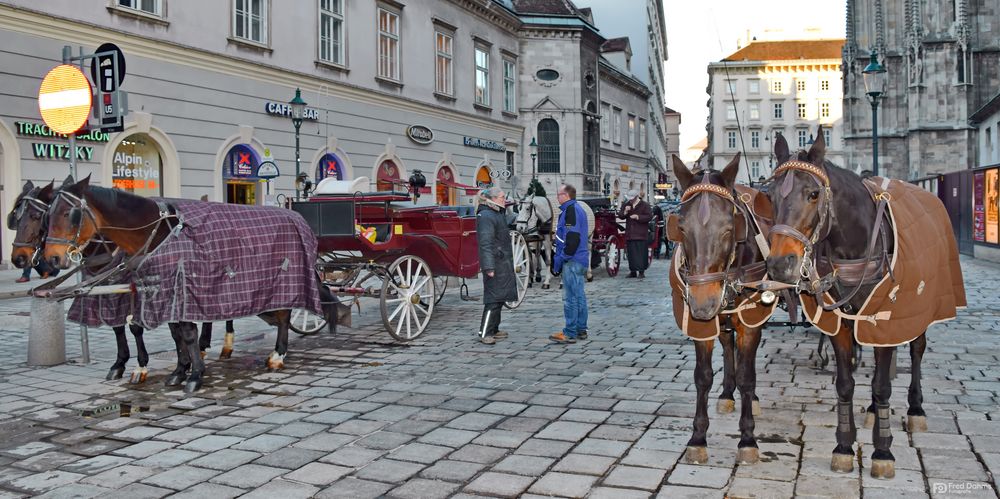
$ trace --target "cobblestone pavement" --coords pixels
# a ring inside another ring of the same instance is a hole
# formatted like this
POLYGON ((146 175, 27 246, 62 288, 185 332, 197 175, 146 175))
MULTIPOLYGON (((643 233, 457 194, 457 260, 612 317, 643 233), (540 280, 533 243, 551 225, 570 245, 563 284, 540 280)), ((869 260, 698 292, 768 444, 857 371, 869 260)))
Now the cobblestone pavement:
MULTIPOLYGON (((266 373, 262 366, 275 334, 257 319, 237 321, 236 353, 229 361, 210 360, 205 389, 191 398, 161 385, 175 355, 165 329, 146 334, 153 356, 150 381, 140 387, 103 379, 114 357, 114 340, 108 329, 90 331, 94 363, 26 368, 27 300, 0 301, 0 497, 164 497, 377 497, 563 496, 572 497, 997 497, 993 473, 1000 472, 1000 433, 996 336, 1000 329, 996 284, 1000 267, 968 258, 963 261, 970 304, 957 321, 932 327, 924 363, 924 394, 930 432, 910 435, 902 430, 910 360, 902 349, 892 402, 897 478, 879 482, 868 477, 871 431, 859 429, 860 454, 853 474, 829 472, 835 422, 832 366, 820 369, 816 351, 818 332, 779 328, 766 331, 758 360, 758 392, 764 412, 755 422, 763 461, 753 466, 736 466, 737 414, 711 414, 709 465, 691 466, 679 461, 690 432, 694 406, 693 347, 676 331, 666 295, 666 262, 656 261, 645 281, 600 276, 587 287, 591 311, 590 340, 573 345, 550 345, 546 337, 561 326, 560 292, 533 289, 521 309, 505 313, 502 327, 511 337, 490 348, 475 341, 481 303, 460 301, 454 289, 442 301, 425 336, 407 346, 392 343, 371 303, 335 336, 293 337, 284 372, 266 373)), ((856 411, 870 400, 871 353, 868 349, 857 375, 856 411)), ((71 328, 66 341, 69 356, 79 357, 79 339, 71 328)))

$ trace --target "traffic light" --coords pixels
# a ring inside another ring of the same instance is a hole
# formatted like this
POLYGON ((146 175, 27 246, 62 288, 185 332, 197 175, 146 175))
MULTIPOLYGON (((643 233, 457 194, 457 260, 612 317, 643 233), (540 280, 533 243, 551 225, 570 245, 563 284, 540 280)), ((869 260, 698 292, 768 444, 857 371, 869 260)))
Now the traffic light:
POLYGON ((121 90, 116 86, 109 92, 103 90, 97 85, 94 103, 94 116, 97 121, 97 127, 104 132, 115 132, 123 130, 124 121, 124 117, 128 112, 128 97, 127 92, 121 90))
POLYGON ((97 121, 97 127, 104 132, 123 131, 124 117, 128 112, 127 92, 121 91, 120 87, 125 75, 125 60, 119 48, 111 43, 100 45, 95 54, 91 68, 91 75, 94 81, 95 94, 94 103, 94 116, 97 121))

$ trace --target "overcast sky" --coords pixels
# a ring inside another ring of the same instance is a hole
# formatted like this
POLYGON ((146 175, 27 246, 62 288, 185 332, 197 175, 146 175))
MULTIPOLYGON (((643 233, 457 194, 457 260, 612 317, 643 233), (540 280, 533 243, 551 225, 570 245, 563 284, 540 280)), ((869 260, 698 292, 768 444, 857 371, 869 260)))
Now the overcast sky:
MULTIPOLYGON (((668 60, 665 67, 666 91, 665 104, 682 114, 681 135, 681 153, 706 136, 708 63, 719 60, 735 51, 740 41, 755 36, 760 40, 822 38, 844 38, 846 19, 845 0, 827 0, 806 2, 796 0, 663 0, 668 42, 668 60)), ((642 0, 602 0, 610 3, 622 1, 630 2, 642 0)))

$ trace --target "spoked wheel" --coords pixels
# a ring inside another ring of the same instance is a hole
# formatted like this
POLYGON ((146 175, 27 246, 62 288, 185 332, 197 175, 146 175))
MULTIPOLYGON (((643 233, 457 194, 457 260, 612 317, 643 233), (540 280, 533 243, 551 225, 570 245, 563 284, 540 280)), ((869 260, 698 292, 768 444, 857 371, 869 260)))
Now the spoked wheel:
POLYGON ((610 277, 615 277, 619 273, 621 258, 622 248, 618 246, 619 243, 615 237, 609 240, 606 250, 605 259, 605 265, 607 273, 610 277))
POLYGON ((322 315, 318 315, 306 309, 293 309, 291 313, 289 326, 291 330, 301 335, 309 336, 317 333, 324 329, 327 325, 327 319, 322 315))
POLYGON ((427 300, 422 297, 435 297, 435 281, 429 268, 423 260, 415 256, 407 255, 401 257, 391 264, 381 290, 380 307, 384 326, 393 338, 399 341, 409 341, 419 336, 426 328, 432 315, 435 304, 435 300, 427 300))
POLYGON ((654 252, 653 248, 648 248, 648 257, 647 268, 652 265, 654 258, 654 252))
POLYGON ((530 254, 527 243, 522 234, 516 231, 510 231, 512 243, 514 272, 517 291, 517 300, 505 302, 505 306, 510 309, 516 308, 524 301, 531 277, 530 254))

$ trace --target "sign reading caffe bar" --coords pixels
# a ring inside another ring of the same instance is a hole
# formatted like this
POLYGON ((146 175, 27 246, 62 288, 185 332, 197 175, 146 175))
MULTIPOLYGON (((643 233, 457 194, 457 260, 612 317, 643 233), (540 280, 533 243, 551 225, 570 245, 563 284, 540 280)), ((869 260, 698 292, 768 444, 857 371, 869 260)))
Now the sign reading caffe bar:
MULTIPOLYGON (((35 158, 54 160, 69 160, 72 153, 67 143, 61 142, 68 139, 68 135, 60 134, 53 131, 45 124, 20 121, 16 121, 15 125, 18 135, 35 139, 43 139, 47 138, 60 139, 60 142, 31 142, 31 149, 35 158)), ((104 143, 109 142, 109 134, 94 130, 76 134, 76 140, 81 142, 104 143)), ((94 161, 94 147, 86 145, 76 145, 76 160, 83 161, 94 161)))

